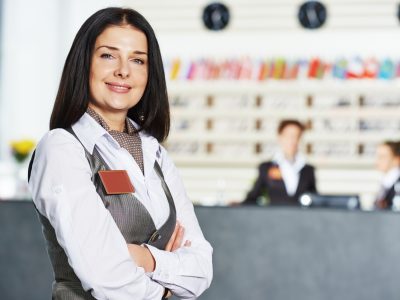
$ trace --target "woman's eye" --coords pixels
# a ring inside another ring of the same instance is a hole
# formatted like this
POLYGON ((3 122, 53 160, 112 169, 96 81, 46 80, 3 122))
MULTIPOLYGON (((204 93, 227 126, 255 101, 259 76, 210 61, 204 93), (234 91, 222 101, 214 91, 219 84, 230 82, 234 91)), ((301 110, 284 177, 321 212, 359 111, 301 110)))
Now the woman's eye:
POLYGON ((133 59, 132 61, 138 64, 144 64, 144 61, 141 59, 133 59))
POLYGON ((112 55, 107 53, 104 53, 100 55, 100 57, 106 59, 110 59, 114 57, 112 55))

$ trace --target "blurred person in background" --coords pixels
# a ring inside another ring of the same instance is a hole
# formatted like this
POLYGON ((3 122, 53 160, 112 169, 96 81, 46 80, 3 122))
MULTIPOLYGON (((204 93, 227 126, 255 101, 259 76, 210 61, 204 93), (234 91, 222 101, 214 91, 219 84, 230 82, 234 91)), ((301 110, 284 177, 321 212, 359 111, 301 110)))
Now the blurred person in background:
POLYGON ((380 189, 377 195, 375 203, 375 207, 378 209, 391 209, 393 206, 393 200, 396 195, 400 193, 400 141, 387 141, 377 146, 376 157, 376 167, 383 175, 381 180, 380 189))
POLYGON ((109 299, 127 300, 138 299, 159 300, 175 295, 180 298, 189 299, 197 298, 210 284, 212 277, 212 247, 204 237, 176 167, 160 143, 167 138, 170 126, 169 105, 162 60, 157 40, 153 30, 143 16, 134 10, 114 7, 100 10, 87 19, 78 32, 66 60, 50 122, 50 129, 41 140, 31 161, 29 186, 41 221, 48 251, 55 275, 52 298, 58 300, 109 299))
POLYGON ((314 167, 306 163, 306 159, 299 151, 299 146, 305 127, 302 123, 297 120, 287 119, 289 120, 282 120, 279 125, 277 130, 278 136, 279 150, 274 156, 272 160, 260 164, 258 177, 252 189, 242 204, 273 205, 299 205, 299 197, 304 193, 316 193, 316 183, 314 171, 314 167))

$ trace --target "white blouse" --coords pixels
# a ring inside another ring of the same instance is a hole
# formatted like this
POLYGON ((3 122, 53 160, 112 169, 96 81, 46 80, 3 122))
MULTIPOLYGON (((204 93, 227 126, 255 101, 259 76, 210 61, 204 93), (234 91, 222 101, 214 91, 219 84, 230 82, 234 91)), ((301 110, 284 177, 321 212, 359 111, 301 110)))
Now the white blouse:
POLYGON ((297 190, 300 178, 300 172, 306 164, 305 158, 299 153, 297 153, 293 162, 287 160, 282 152, 277 152, 274 156, 273 160, 277 163, 282 174, 283 181, 288 195, 291 196, 295 195, 297 190))
POLYGON ((144 166, 144 175, 131 155, 114 140, 110 134, 91 117, 86 112, 72 127, 82 144, 68 132, 62 129, 51 130, 42 138, 37 147, 29 185, 35 204, 40 213, 47 217, 55 230, 58 242, 63 248, 71 265, 86 291, 92 288, 92 295, 97 299, 161 299, 165 287, 169 288, 176 297, 195 300, 210 284, 213 276, 212 265, 212 246, 205 240, 199 225, 191 202, 188 198, 178 171, 164 149, 155 138, 141 132, 144 166), (169 211, 168 201, 161 186, 161 182, 153 168, 156 158, 160 165, 167 184, 174 199, 178 220, 185 229, 184 241, 191 240, 191 247, 182 247, 171 253, 148 246, 157 263, 154 272, 146 274, 143 268, 137 266, 131 258, 125 241, 111 215, 104 205, 91 180, 91 170, 82 145, 91 153, 96 148, 110 168, 126 170, 135 188, 135 195, 148 210, 158 229, 168 219, 169 211))
POLYGON ((381 181, 381 185, 386 189, 384 190, 389 190, 396 182, 399 179, 400 175, 400 168, 396 167, 394 168, 393 168, 383 175, 381 181))

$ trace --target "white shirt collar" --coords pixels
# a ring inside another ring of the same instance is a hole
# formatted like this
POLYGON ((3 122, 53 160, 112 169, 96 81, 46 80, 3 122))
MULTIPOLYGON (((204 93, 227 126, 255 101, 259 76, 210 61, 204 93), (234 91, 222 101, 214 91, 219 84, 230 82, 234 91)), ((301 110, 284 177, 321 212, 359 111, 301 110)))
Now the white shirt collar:
MULTIPOLYGON (((99 124, 87 113, 85 112, 82 116, 76 123, 72 125, 72 128, 79 139, 83 145, 89 153, 93 154, 94 147, 98 142, 101 137, 106 136, 107 140, 117 149, 121 148, 117 141, 99 124)), ((155 157, 159 147, 158 141, 153 137, 149 135, 144 131, 140 131, 139 136, 141 137, 143 149, 145 149, 148 151, 144 151, 144 155, 150 155, 155 157)), ((132 120, 128 118, 131 123, 138 129, 138 124, 132 120)))
POLYGON ((300 178, 300 170, 304 167, 306 160, 301 154, 297 153, 293 162, 287 160, 282 152, 277 152, 274 156, 273 160, 277 163, 282 174, 282 176, 286 190, 287 194, 291 196, 295 195, 296 191, 297 191, 298 185, 300 178))
POLYGON ((89 153, 93 154, 94 147, 98 141, 102 136, 109 135, 107 131, 99 124, 87 113, 85 112, 79 120, 71 126, 74 132, 77 136, 80 141, 89 153))
POLYGON ((387 189, 391 188, 394 184, 400 177, 400 168, 393 168, 387 172, 383 177, 382 182, 383 187, 387 189))
POLYGON ((306 159, 305 158, 301 153, 297 153, 293 162, 288 161, 284 155, 283 152, 279 151, 274 155, 273 159, 277 164, 281 166, 285 165, 293 169, 298 172, 304 167, 306 163, 306 159))

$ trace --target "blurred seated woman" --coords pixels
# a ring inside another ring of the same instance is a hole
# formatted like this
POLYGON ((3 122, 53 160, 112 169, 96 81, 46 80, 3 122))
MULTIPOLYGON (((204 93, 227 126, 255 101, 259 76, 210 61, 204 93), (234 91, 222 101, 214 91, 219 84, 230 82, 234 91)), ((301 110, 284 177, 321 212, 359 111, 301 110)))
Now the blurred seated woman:
POLYGON ((387 141, 378 146, 376 154, 376 168, 384 174, 381 181, 381 187, 376 198, 375 207, 379 209, 391 209, 393 206, 393 200, 396 194, 400 195, 400 141, 396 142, 392 141, 387 141))
POLYGON ((299 151, 299 146, 302 135, 305 129, 304 125, 296 120, 282 120, 278 127, 278 139, 280 150, 276 153, 271 161, 263 162, 259 167, 259 175, 252 189, 242 204, 274 205, 299 205, 298 199, 305 192, 316 193, 316 183, 314 171, 314 167, 306 163, 305 157, 299 151))

